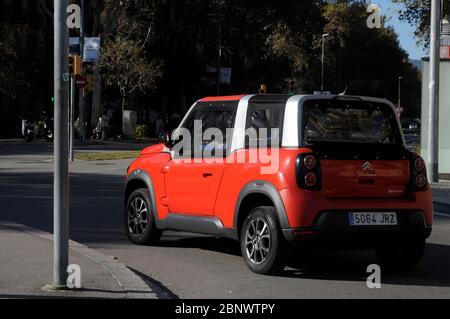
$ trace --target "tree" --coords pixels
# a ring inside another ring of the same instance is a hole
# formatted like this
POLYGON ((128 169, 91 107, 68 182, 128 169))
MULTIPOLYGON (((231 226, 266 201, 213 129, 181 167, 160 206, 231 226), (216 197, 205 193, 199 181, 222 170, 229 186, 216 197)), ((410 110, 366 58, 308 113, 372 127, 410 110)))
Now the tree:
MULTIPOLYGON (((430 34, 431 4, 431 0, 391 0, 395 3, 402 4, 403 8, 400 12, 400 19, 406 21, 416 28, 415 31, 415 35, 418 39, 418 43, 422 44, 425 48, 429 48, 430 34)), ((445 17, 450 14, 450 1, 442 1, 443 5, 443 12, 442 16, 445 17)))
POLYGON ((157 80, 162 76, 162 61, 156 58, 147 50, 147 46, 154 41, 154 33, 152 29, 154 22, 154 16, 152 12, 154 8, 154 3, 150 1, 123 0, 121 1, 105 0, 101 17, 102 31, 101 35, 104 40, 101 52, 101 57, 99 63, 102 75, 102 81, 106 86, 118 89, 122 100, 122 132, 123 130, 123 112, 129 105, 130 96, 136 92, 153 92, 157 87, 157 80))
MULTIPOLYGON (((176 112, 183 113, 186 108, 186 102, 194 101, 202 96, 216 94, 216 78, 207 72, 207 66, 216 67, 220 42, 221 66, 232 68, 231 84, 221 86, 223 95, 244 92, 256 92, 260 83, 267 83, 270 93, 281 93, 287 91, 286 79, 297 78, 298 92, 309 93, 320 88, 320 77, 321 37, 323 33, 331 33, 326 43, 326 74, 327 90, 338 93, 349 87, 349 93, 381 96, 396 101, 398 76, 403 76, 409 87, 417 88, 418 76, 407 60, 407 54, 401 49, 395 32, 390 28, 368 29, 366 25, 367 16, 366 7, 361 1, 340 0, 332 1, 300 1, 292 0, 275 2, 271 0, 188 0, 184 1, 128 0, 118 1, 106 0, 102 18, 104 38, 110 39, 104 43, 120 38, 143 48, 139 56, 149 63, 153 60, 160 61, 161 79, 153 97, 158 100, 159 111, 166 113, 176 112), (369 82, 369 89, 363 84, 369 82)), ((416 108, 415 95, 411 92, 404 101, 416 108)), ((104 72, 112 73, 107 64, 104 72)))
MULTIPOLYGON (((366 24, 367 15, 366 5, 353 1, 337 1, 333 3, 328 3, 324 8, 324 16, 325 20, 323 32, 331 34, 326 41, 326 89, 335 92, 340 92, 347 88, 347 94, 376 96, 386 98, 395 103, 398 98, 398 76, 403 77, 402 96, 402 105, 407 111, 407 116, 414 117, 418 115, 420 107, 420 75, 417 69, 409 62, 407 53, 401 47, 397 35, 392 28, 384 26, 385 17, 382 18, 382 28, 369 29, 366 24)), ((321 43, 315 44, 318 48, 321 43)))
MULTIPOLYGON (((128 107, 128 103, 130 95, 137 91, 145 92, 154 90, 156 87, 156 81, 161 75, 161 63, 157 60, 148 60, 143 49, 143 42, 129 38, 125 36, 118 36, 105 42, 101 53, 101 57, 99 65, 102 71, 102 78, 106 86, 118 88, 122 99, 122 119, 124 110, 128 107)), ((122 131, 123 129, 123 120, 122 122, 122 131)))
POLYGON ((0 26, 0 93, 13 97, 17 94, 19 87, 25 85, 24 76, 24 70, 20 62, 22 57, 20 53, 21 51, 19 46, 18 35, 24 27, 15 27, 7 25, 0 26))

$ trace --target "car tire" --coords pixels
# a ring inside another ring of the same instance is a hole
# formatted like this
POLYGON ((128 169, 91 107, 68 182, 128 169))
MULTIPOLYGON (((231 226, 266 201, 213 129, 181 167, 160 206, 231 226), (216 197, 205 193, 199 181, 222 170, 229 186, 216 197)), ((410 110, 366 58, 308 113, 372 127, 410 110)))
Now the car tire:
POLYGON ((261 206, 253 209, 245 219, 241 230, 240 243, 242 255, 248 267, 254 272, 260 274, 275 274, 280 272, 285 268, 286 262, 286 243, 281 230, 277 214, 275 208, 268 206, 261 206))
POLYGON ((418 264, 422 257, 424 253, 425 247, 425 238, 420 237, 391 242, 383 242, 378 244, 375 249, 376 254, 381 263, 381 265, 388 268, 399 269, 408 269, 413 267, 418 264))
POLYGON ((140 188, 132 192, 127 199, 125 208, 124 217, 125 228, 127 236, 131 242, 142 245, 148 245, 155 244, 160 238, 162 234, 162 231, 156 228, 154 213, 152 209, 151 201, 148 194, 148 190, 145 188, 140 188))

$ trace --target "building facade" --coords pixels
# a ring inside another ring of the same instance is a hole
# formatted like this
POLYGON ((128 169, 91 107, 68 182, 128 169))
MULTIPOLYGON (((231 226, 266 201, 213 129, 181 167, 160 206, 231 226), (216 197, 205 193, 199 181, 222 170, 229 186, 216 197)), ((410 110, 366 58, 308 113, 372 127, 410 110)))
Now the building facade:
MULTIPOLYGON (((441 59, 440 64, 439 113, 439 173, 441 178, 450 179, 450 93, 450 59, 441 59)), ((428 135, 429 97, 429 61, 424 59, 423 62, 422 98, 421 131, 421 154, 427 162, 428 142, 428 135)))

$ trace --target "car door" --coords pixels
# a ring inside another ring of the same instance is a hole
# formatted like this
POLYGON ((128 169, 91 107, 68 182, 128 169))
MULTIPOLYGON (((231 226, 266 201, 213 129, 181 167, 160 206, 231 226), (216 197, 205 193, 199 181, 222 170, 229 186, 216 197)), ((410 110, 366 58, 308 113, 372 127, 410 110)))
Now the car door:
MULTIPOLYGON (((170 212, 177 213, 199 215, 213 215, 215 202, 225 165, 224 160, 229 145, 226 128, 233 128, 236 107, 220 105, 200 104, 195 107, 183 124, 185 131, 191 135, 191 139, 186 145, 190 145, 190 149, 186 147, 180 152, 173 152, 173 159, 163 167, 166 184, 166 200, 170 212)), ((178 148, 174 146, 173 150, 178 148)))

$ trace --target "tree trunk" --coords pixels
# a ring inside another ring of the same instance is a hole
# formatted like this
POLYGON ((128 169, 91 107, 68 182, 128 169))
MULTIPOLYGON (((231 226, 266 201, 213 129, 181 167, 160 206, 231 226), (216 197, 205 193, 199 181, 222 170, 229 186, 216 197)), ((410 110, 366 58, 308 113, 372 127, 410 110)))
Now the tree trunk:
POLYGON ((122 120, 121 131, 122 136, 124 136, 125 118, 124 119, 125 110, 128 106, 128 96, 127 94, 123 92, 121 95, 122 99, 122 112, 121 116, 122 120))

